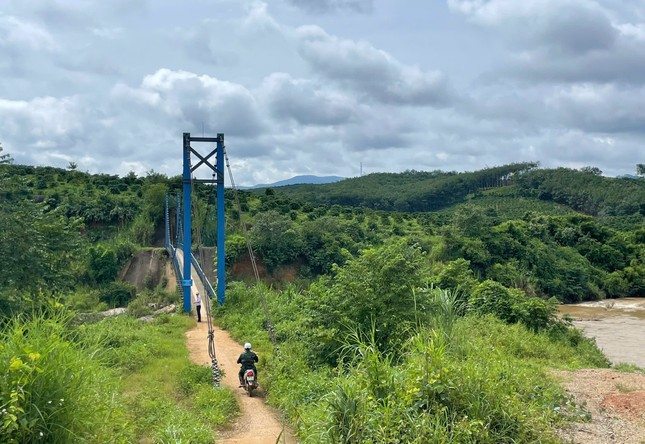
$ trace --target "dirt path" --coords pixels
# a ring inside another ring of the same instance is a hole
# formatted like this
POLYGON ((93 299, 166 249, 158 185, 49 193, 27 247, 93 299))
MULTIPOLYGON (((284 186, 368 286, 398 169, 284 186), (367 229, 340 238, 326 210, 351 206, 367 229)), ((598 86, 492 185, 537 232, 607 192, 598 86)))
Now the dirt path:
MULTIPOLYGON (((239 355, 243 351, 243 347, 232 339, 227 332, 214 326, 214 343, 216 356, 221 370, 224 374, 222 380, 222 385, 230 388, 235 392, 241 412, 232 429, 222 434, 217 442, 223 444, 294 444, 298 443, 290 428, 279 420, 280 416, 279 412, 266 405, 264 399, 264 393, 261 386, 250 398, 239 386, 238 375, 239 366, 236 362, 239 355)), ((207 318, 202 306, 202 322, 197 324, 194 328, 186 332, 187 347, 192 361, 197 364, 211 366, 211 361, 208 351, 208 329, 207 318)), ((193 293, 198 290, 202 297, 206 297, 200 281, 194 278, 193 293)), ((178 255, 179 263, 183 265, 182 257, 178 255)), ((261 369, 259 369, 261 383, 261 369)), ((196 275, 193 269, 193 277, 196 275)))
POLYGON ((578 404, 582 406, 592 415, 588 422, 570 424, 560 431, 560 435, 567 443, 580 444, 638 444, 645 443, 645 374, 620 372, 610 369, 586 369, 573 372, 560 371, 554 373, 562 379, 563 385, 574 398, 578 404))
MULTIPOLYGON (((250 397, 239 387, 237 358, 243 350, 242 346, 234 341, 227 332, 216 327, 214 327, 214 339, 217 359, 221 369, 224 373, 222 384, 234 390, 236 394, 241 410, 241 414, 231 431, 225 433, 217 443, 269 444, 284 443, 293 444, 298 443, 289 428, 283 425, 278 419, 279 414, 264 403, 264 394, 261 388, 250 397)), ((208 332, 207 323, 203 320, 200 324, 186 333, 188 347, 192 361, 198 364, 210 365, 211 361, 208 353, 208 332)))

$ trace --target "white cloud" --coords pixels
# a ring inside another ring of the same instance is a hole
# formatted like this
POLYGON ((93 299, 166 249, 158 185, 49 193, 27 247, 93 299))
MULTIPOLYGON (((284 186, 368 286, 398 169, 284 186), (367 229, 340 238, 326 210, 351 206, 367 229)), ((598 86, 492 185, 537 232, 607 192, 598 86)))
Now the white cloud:
POLYGON ((92 29, 92 34, 102 38, 110 40, 114 40, 120 37, 124 33, 124 28, 120 27, 104 27, 102 28, 96 28, 92 29))
POLYGON ((306 26, 298 29, 299 51, 302 57, 322 76, 364 94, 369 98, 386 103, 405 105, 414 105, 447 106, 454 100, 452 88, 440 71, 424 71, 417 67, 402 64, 385 51, 377 49, 366 41, 357 41, 335 37, 316 26, 306 26))
POLYGON ((307 11, 315 13, 327 13, 336 11, 364 13, 372 12, 374 5, 374 0, 288 0, 294 5, 307 11))
POLYGON ((77 97, 56 98, 52 97, 37 97, 28 101, 20 100, 16 101, 0 99, 0 126, 3 135, 9 135, 21 138, 23 134, 27 134, 32 144, 36 144, 40 140, 48 138, 56 139, 70 134, 81 129, 80 118, 82 111, 77 97))
POLYGON ((341 92, 327 88, 319 83, 304 79, 294 79, 286 73, 274 73, 265 79, 262 86, 261 93, 273 116, 279 119, 292 119, 302 125, 339 125, 357 121, 361 106, 350 96, 341 92))
POLYGON ((238 184, 267 183, 297 174, 357 175, 362 161, 366 172, 417 169, 472 170, 502 163, 535 160, 546 166, 595 165, 608 174, 631 173, 645 141, 645 106, 645 6, 632 0, 448 0, 452 13, 447 17, 445 3, 409 0, 404 7, 393 3, 352 0, 288 1, 270 2, 233 0, 180 2, 57 0, 5 0, 0 18, 0 137, 4 148, 20 163, 66 165, 73 160, 83 170, 123 174, 153 170, 175 176, 181 172, 181 133, 224 133, 238 184))
POLYGON ((36 51, 55 51, 58 47, 56 41, 49 31, 36 23, 20 19, 14 16, 0 15, 0 45, 5 46, 11 46, 15 45, 19 48, 28 49, 36 51))
POLYGON ((217 126, 219 132, 226 132, 236 136, 254 136, 261 130, 262 124, 254 96, 244 86, 205 75, 200 75, 186 71, 178 71, 162 68, 152 74, 145 76, 138 89, 119 84, 113 91, 114 97, 128 99, 137 104, 148 106, 173 118, 176 125, 188 124, 199 129, 203 124, 209 130, 217 126))
POLYGON ((496 72, 531 82, 539 81, 558 82, 620 82, 637 83, 645 79, 645 59, 639 55, 645 53, 644 24, 631 22, 635 17, 621 10, 611 10, 608 2, 589 0, 447 0, 453 10, 464 14, 476 23, 501 33, 515 57, 510 67, 498 68, 496 72))

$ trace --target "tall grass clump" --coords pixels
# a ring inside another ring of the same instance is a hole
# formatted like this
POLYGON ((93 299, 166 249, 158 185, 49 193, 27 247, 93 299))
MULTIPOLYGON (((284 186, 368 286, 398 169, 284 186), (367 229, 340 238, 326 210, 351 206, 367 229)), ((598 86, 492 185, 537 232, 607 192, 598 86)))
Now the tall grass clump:
POLYGON ((15 443, 50 442, 100 443, 129 442, 132 438, 132 431, 125 419, 124 407, 117 392, 118 382, 113 372, 104 367, 99 360, 102 343, 78 337, 74 334, 70 324, 71 316, 61 311, 13 319, 4 326, 0 333, 0 425, 0 442, 15 443))

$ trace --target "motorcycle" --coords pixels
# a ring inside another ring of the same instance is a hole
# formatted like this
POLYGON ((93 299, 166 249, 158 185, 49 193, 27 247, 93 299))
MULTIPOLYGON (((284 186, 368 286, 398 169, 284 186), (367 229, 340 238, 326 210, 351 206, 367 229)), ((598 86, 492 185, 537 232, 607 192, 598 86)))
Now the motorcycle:
POLYGON ((255 373, 253 369, 249 369, 244 372, 243 382, 243 386, 249 397, 252 397, 253 390, 257 389, 258 385, 255 373))

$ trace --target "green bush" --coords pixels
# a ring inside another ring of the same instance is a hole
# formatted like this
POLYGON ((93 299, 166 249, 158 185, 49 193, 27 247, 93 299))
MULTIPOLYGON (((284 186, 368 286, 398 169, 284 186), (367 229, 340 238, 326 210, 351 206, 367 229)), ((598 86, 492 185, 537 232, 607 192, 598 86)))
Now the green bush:
MULTIPOLYGON (((218 308, 217 318, 240 340, 254 339, 260 349, 262 384, 269 394, 269 402, 279 407, 294 424, 303 443, 455 443, 558 443, 554 429, 565 421, 585 419, 587 413, 567 397, 559 384, 548 376, 547 367, 574 369, 593 366, 608 367, 608 362, 592 341, 563 322, 555 322, 551 317, 552 301, 526 297, 521 293, 488 281, 477 296, 491 296, 475 303, 494 312, 501 306, 517 322, 510 325, 491 314, 463 316, 465 304, 458 295, 433 288, 410 290, 411 306, 418 322, 398 334, 405 342, 381 343, 378 330, 384 325, 370 322, 367 329, 358 328, 356 323, 341 325, 336 331, 340 349, 336 354, 341 358, 339 366, 325 365, 318 354, 328 337, 311 329, 312 317, 328 311, 312 310, 313 300, 324 306, 329 302, 321 298, 312 299, 312 306, 306 300, 313 294, 302 293, 290 288, 282 292, 233 284, 225 307, 218 308), (263 297, 267 301, 279 343, 279 350, 273 350, 268 340, 262 302, 263 297), (528 321, 533 317, 539 328, 528 321)), ((342 283, 350 290, 352 278, 359 289, 366 273, 349 273, 325 287, 331 292, 348 295, 347 301, 357 303, 352 292, 331 288, 342 283)), ((374 281, 383 283, 378 272, 370 272, 374 281)), ((385 255, 379 259, 387 264, 392 259, 385 255)), ((345 266, 354 271, 353 259, 345 266)), ((359 308, 350 306, 343 314, 359 308)), ((339 311, 346 305, 333 305, 339 311)))
POLYGON ((196 386, 193 396, 195 409, 200 412, 200 416, 204 418, 204 422, 214 427, 219 427, 231 421, 239 412, 239 406, 234 394, 229 390, 220 387, 216 388, 212 386, 212 374, 211 379, 208 383, 202 383, 196 386))
POLYGON ((309 337, 312 349, 319 359, 324 358, 326 362, 335 365, 342 339, 353 327, 367 332, 373 324, 379 325, 374 339, 382 350, 401 345, 404 341, 406 330, 415 324, 419 316, 419 310, 423 307, 428 307, 427 293, 414 294, 412 290, 422 285, 427 269, 424 254, 418 247, 408 245, 406 241, 400 240, 381 247, 364 250, 359 257, 348 259, 344 267, 336 267, 333 277, 323 277, 311 285, 308 296, 303 300, 306 310, 311 316, 308 328, 301 333, 309 337))
POLYGON ((110 307, 123 307, 136 297, 136 287, 126 282, 112 282, 99 289, 99 300, 105 303, 110 307))
POLYGON ((528 297, 521 289, 510 289, 497 282, 487 279, 476 287, 469 300, 469 310, 480 315, 491 314, 508 323, 515 323, 520 322, 535 331, 549 327, 555 320, 558 302, 555 298, 546 300, 535 297, 528 297))
POLYGON ((101 284, 113 281, 118 274, 119 266, 116 253, 111 249, 103 245, 89 248, 89 256, 88 273, 92 282, 96 284, 101 284))
POLYGON ((199 385, 204 385, 213 384, 212 368, 191 363, 180 372, 178 380, 178 391, 185 396, 191 396, 197 389, 199 385))

